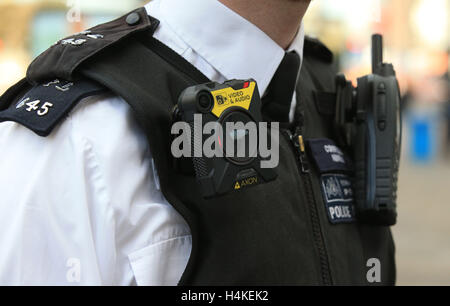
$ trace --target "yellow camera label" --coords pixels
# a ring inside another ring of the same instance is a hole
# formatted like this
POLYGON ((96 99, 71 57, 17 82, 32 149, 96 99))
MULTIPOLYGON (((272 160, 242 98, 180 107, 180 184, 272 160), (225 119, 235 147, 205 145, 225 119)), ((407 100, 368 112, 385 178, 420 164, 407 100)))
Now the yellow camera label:
POLYGON ((214 115, 218 117, 227 109, 231 107, 236 106, 241 107, 247 110, 249 109, 253 96, 256 85, 256 82, 246 82, 243 89, 235 90, 231 87, 226 88, 213 91, 211 93, 214 98, 214 106, 211 111, 214 115))
POLYGON ((248 177, 250 178, 243 179, 236 181, 234 185, 234 189, 237 190, 246 187, 254 185, 259 183, 257 175, 252 177, 248 177))

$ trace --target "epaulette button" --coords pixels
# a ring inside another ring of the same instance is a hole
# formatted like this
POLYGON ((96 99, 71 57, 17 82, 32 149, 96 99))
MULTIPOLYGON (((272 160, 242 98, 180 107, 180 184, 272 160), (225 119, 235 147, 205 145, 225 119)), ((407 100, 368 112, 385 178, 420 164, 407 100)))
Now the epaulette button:
POLYGON ((132 12, 134 13, 130 13, 126 18, 126 21, 128 25, 132 26, 136 25, 140 22, 141 18, 139 14, 136 12, 132 12))

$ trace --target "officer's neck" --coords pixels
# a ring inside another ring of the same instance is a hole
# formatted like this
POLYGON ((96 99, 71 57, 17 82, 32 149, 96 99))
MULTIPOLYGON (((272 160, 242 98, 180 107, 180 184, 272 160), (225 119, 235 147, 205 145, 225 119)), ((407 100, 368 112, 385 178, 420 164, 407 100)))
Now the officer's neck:
POLYGON ((309 5, 310 0, 251 0, 244 1, 240 0, 218 0, 222 3, 249 21, 256 25, 284 49, 287 49, 295 37, 297 33, 303 17, 309 5))

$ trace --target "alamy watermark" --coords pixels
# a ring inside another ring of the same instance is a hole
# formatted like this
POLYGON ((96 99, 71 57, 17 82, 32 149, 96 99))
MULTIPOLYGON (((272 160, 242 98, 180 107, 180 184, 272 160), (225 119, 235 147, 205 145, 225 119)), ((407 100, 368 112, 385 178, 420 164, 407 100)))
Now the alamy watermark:
POLYGON ((269 129, 268 122, 261 122, 257 124, 256 122, 226 122, 224 128, 222 124, 215 122, 209 122, 203 125, 202 120, 202 115, 194 114, 194 122, 190 124, 182 121, 174 123, 171 130, 172 135, 178 135, 173 141, 171 147, 172 154, 175 158, 186 157, 204 157, 253 158, 257 156, 261 158, 260 164, 261 168, 274 168, 278 166, 279 160, 279 123, 272 122, 269 129))
POLYGON ((66 15, 66 18, 69 23, 77 23, 81 22, 81 5, 80 0, 67 0, 66 4, 69 9, 66 15))
POLYGON ((67 282, 72 283, 79 283, 81 280, 81 262, 79 258, 68 258, 66 262, 67 271, 66 274, 66 278, 67 282))
POLYGON ((366 265, 369 269, 366 274, 366 278, 369 283, 380 283, 381 281, 381 263, 379 259, 377 258, 371 258, 367 261, 366 265))

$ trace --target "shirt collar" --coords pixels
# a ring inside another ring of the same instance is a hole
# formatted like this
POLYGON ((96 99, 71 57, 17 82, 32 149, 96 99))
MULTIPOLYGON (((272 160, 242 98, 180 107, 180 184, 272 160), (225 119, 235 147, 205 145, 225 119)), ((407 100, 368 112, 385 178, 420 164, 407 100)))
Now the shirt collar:
MULTIPOLYGON (((254 78, 258 83, 260 94, 264 93, 284 56, 285 51, 260 29, 218 1, 214 0, 162 0, 160 4, 161 14, 165 21, 180 38, 217 70, 227 79, 241 79, 254 78)), ((302 59, 303 52, 304 34, 303 24, 288 51, 296 51, 302 59)))

